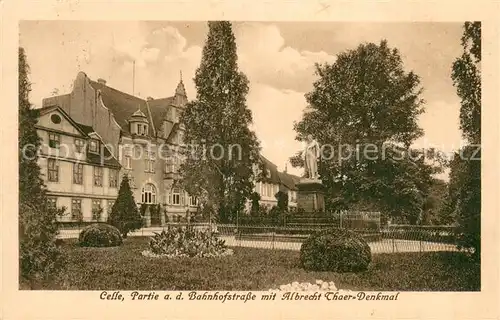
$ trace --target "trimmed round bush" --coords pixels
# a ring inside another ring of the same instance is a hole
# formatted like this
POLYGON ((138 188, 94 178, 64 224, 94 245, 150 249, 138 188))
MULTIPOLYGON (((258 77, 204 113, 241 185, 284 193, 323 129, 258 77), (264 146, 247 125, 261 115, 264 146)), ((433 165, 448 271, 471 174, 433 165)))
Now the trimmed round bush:
POLYGON ((109 247, 118 246, 122 244, 122 238, 119 230, 115 227, 105 223, 98 223, 87 226, 80 233, 79 238, 79 242, 80 246, 89 247, 109 247))
POLYGON ((371 249, 365 240, 359 235, 354 232, 344 229, 326 229, 314 233, 302 244, 300 252, 300 263, 304 269, 312 271, 356 272, 363 271, 367 269, 371 261, 371 249))

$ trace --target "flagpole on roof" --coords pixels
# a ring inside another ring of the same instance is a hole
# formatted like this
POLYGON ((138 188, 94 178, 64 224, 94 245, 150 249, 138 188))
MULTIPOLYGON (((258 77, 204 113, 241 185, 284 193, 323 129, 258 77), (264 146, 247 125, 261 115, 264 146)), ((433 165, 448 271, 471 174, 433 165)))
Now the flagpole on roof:
POLYGON ((133 86, 132 95, 135 95, 135 59, 133 62, 133 86))

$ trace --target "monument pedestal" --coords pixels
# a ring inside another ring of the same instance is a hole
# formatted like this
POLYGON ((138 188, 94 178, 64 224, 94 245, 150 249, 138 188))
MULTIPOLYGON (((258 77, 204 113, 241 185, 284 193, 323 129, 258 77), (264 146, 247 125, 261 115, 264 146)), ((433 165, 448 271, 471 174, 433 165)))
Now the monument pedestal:
POLYGON ((310 213, 317 211, 325 211, 324 191, 324 187, 321 180, 313 179, 301 179, 297 185, 298 190, 297 195, 297 205, 298 209, 303 209, 305 212, 310 213))

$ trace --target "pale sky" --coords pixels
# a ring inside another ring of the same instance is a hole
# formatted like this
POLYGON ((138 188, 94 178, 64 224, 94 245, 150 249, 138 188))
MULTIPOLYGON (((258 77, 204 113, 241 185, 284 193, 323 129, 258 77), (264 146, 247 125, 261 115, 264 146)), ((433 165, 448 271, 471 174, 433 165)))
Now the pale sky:
MULTIPOLYGON (((462 34, 462 23, 355 23, 333 22, 235 22, 232 27, 237 40, 239 69, 249 78, 251 88, 246 101, 253 114, 253 128, 261 142, 263 155, 283 169, 289 157, 302 148, 302 144, 296 141, 292 123, 299 120, 306 105, 304 94, 312 89, 315 62, 334 62, 336 54, 347 49, 353 49, 362 42, 377 42, 387 38, 389 47, 396 47, 400 51, 406 69, 412 70, 421 77, 426 112, 419 119, 420 126, 425 130, 425 136, 416 142, 416 146, 432 146, 447 152, 460 148, 459 113, 460 103, 450 77, 452 63, 461 53, 460 38, 462 34)), ((25 21, 20 23, 20 45, 25 48, 31 69, 32 92, 30 101, 37 106, 57 88, 60 94, 69 93, 78 71, 84 71, 91 79, 104 78, 110 87, 132 94, 132 61, 136 60, 135 94, 143 98, 149 96, 159 98, 173 95, 181 70, 189 99, 194 99, 196 91, 192 79, 201 59, 201 53, 207 32, 206 22, 128 21, 124 22, 68 21, 25 21)), ((289 172, 300 174, 301 170, 295 169, 288 165, 289 172)))

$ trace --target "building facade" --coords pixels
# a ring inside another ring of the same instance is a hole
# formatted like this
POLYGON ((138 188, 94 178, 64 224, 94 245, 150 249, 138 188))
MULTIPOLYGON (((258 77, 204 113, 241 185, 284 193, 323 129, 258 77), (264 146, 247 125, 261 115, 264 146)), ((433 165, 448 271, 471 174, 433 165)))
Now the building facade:
POLYGON ((64 110, 57 106, 41 108, 37 128, 38 135, 41 139, 41 146, 39 162, 43 178, 48 190, 49 200, 57 207, 67 207, 66 214, 59 219, 64 222, 99 221, 105 221, 110 210, 118 194, 120 163, 111 156, 109 151, 105 147, 101 138, 91 127, 74 122, 64 110))
MULTIPOLYGON (((296 185, 300 178, 294 175, 279 171, 276 164, 273 163, 263 156, 261 154, 259 165, 256 166, 255 171, 255 175, 259 177, 255 183, 254 191, 260 195, 260 205, 265 207, 268 210, 277 205, 277 201, 276 194, 281 191, 288 195, 288 206, 290 211, 295 211, 297 204, 297 190, 296 185)), ((249 200, 246 210, 250 210, 251 204, 249 200)))
MULTIPOLYGON (((43 99, 38 126, 38 131, 44 142, 40 159, 40 163, 51 200, 59 207, 65 206, 70 212, 61 220, 65 222, 88 221, 105 221, 117 196, 122 177, 128 175, 133 195, 138 206, 160 205, 160 210, 145 210, 144 215, 146 226, 162 225, 168 222, 185 220, 198 212, 197 200, 176 185, 180 163, 179 149, 183 143, 183 125, 178 121, 188 101, 182 78, 171 97, 155 99, 150 97, 143 99, 109 87, 103 79, 92 81, 85 73, 79 72, 70 93, 43 99), (62 154, 61 149, 74 151, 62 154)), ((263 205, 270 206, 276 205, 275 194, 281 190, 293 193, 294 185, 281 182, 279 172, 274 164, 262 157, 262 161, 269 176, 257 181, 255 189, 261 196, 263 205)), ((293 197, 289 193, 290 205, 294 206, 293 197)))

